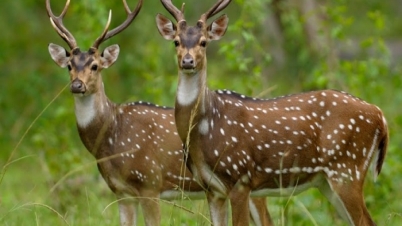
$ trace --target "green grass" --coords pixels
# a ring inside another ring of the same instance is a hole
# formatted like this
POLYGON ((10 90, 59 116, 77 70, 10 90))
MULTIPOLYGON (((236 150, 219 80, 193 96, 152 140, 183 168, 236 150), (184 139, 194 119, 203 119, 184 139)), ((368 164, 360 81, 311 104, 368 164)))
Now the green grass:
MULTIPOLYGON (((55 184, 50 181, 54 181, 49 174, 44 163, 40 160, 38 156, 33 156, 12 164, 5 175, 1 187, 0 212, 0 225, 119 225, 119 219, 118 208, 114 196, 96 170, 96 166, 92 164, 61 182, 57 188, 53 189, 55 184)), ((184 201, 178 200, 174 202, 170 201, 161 201, 163 220, 163 225, 180 225, 182 222, 190 225, 205 225, 206 216, 207 208, 205 201, 184 201)), ((139 225, 143 225, 142 214, 139 219, 139 225)))
MULTIPOLYGON (((29 156, 11 164, 4 177, 1 185, 0 214, 0 225, 119 225, 118 207, 114 196, 100 177, 94 164, 88 164, 59 183, 58 187, 54 189, 55 182, 61 178, 52 178, 43 159, 39 156, 29 156)), ((322 195, 315 189, 311 189, 299 195, 289 198, 269 198, 268 204, 271 215, 277 225, 346 225, 339 218, 332 207, 322 195)), ((207 204, 205 200, 192 201, 186 200, 177 200, 173 201, 161 201, 162 215, 162 225, 209 225, 207 204)), ((393 203, 388 203, 385 208, 381 208, 375 203, 385 201, 374 197, 376 193, 381 192, 381 176, 377 185, 369 179, 366 184, 366 196, 368 208, 378 225, 398 225, 402 222, 401 209, 398 200, 402 200, 401 193, 395 193, 393 203)), ((144 225, 141 215, 139 225, 144 225)))

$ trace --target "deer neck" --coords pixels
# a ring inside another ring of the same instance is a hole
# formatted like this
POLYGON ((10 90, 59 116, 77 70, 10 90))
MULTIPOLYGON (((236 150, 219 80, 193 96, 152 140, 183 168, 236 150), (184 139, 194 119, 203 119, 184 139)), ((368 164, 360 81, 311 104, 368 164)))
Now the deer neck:
POLYGON ((179 80, 176 99, 175 110, 176 125, 180 136, 183 142, 186 141, 187 134, 192 126, 200 116, 201 117, 204 115, 206 111, 208 97, 210 96, 210 92, 206 84, 206 68, 203 69, 194 74, 187 74, 179 71, 179 80))
POLYGON ((83 143, 90 152, 95 156, 97 156, 97 153, 102 142, 104 142, 105 138, 110 131, 114 130, 109 128, 115 124, 111 121, 116 120, 114 112, 116 111, 116 105, 108 99, 104 91, 103 83, 101 83, 98 91, 94 93, 89 95, 82 96, 74 95, 75 105, 75 113, 80 137, 83 143))

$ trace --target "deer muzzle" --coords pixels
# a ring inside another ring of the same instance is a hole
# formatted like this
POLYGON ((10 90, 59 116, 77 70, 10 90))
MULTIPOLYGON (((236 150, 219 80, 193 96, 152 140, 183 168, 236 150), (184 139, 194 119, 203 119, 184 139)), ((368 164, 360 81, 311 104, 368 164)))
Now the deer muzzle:
POLYGON ((183 58, 181 63, 182 69, 187 70, 193 70, 195 67, 194 59, 193 58, 190 54, 186 54, 183 58))
POLYGON ((85 84, 80 80, 78 79, 74 79, 71 84, 70 89, 73 94, 82 94, 86 92, 85 84))

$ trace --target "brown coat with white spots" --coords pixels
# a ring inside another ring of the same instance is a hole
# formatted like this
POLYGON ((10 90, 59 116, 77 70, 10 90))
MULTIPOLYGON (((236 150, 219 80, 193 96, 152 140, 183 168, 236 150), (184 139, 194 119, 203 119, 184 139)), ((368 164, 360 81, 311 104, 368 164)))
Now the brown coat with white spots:
MULTIPOLYGON (((172 108, 161 107, 148 103, 139 102, 123 104, 116 104, 110 101, 105 94, 101 71, 110 66, 116 61, 120 50, 118 45, 109 46, 101 53, 97 47, 105 40, 116 34, 130 24, 141 7, 142 1, 140 0, 135 11, 130 12, 125 1, 123 1, 129 17, 123 25, 108 32, 108 24, 104 32, 86 53, 79 49, 73 36, 63 25, 62 20, 69 4, 68 0, 61 15, 57 17, 51 12, 49 0, 47 0, 46 5, 53 26, 70 47, 70 52, 57 44, 49 44, 49 51, 52 58, 60 67, 68 67, 71 83, 70 88, 75 100, 75 111, 79 135, 86 148, 97 159, 99 171, 111 190, 115 193, 118 199, 121 225, 137 225, 137 207, 140 202, 146 225, 152 226, 159 225, 161 220, 159 205, 159 199, 175 199, 186 197, 193 199, 205 198, 203 188, 195 182, 192 175, 183 163, 184 155, 181 142, 175 126, 174 112, 172 108)), ((269 217, 265 204, 265 198, 257 198, 251 203, 256 206, 256 211, 249 211, 257 221, 269 217)))

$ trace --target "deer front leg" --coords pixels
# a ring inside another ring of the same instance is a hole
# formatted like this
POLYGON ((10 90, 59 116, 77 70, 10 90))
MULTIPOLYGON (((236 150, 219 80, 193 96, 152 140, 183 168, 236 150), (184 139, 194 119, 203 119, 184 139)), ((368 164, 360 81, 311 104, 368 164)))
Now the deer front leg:
POLYGON ((228 207, 227 200, 228 199, 219 197, 212 192, 208 191, 206 193, 209 206, 210 215, 212 220, 212 225, 217 226, 226 226, 228 223, 228 207))
POLYGON ((267 210, 266 198, 250 198, 249 204, 250 212, 250 216, 253 223, 257 226, 270 226, 274 225, 270 215, 268 209, 267 210))
POLYGON ((250 187, 246 186, 239 181, 232 189, 229 195, 232 211, 232 225, 235 226, 241 226, 248 225, 250 224, 249 215, 249 203, 250 187))
POLYGON ((118 196, 119 201, 118 201, 120 220, 120 225, 123 226, 132 226, 136 225, 137 219, 137 217, 138 201, 133 198, 128 198, 120 197, 118 196))
POLYGON ((144 190, 140 192, 140 202, 144 217, 145 223, 146 226, 149 226, 160 225, 161 217, 159 202, 159 194, 157 191, 153 190, 144 190))

